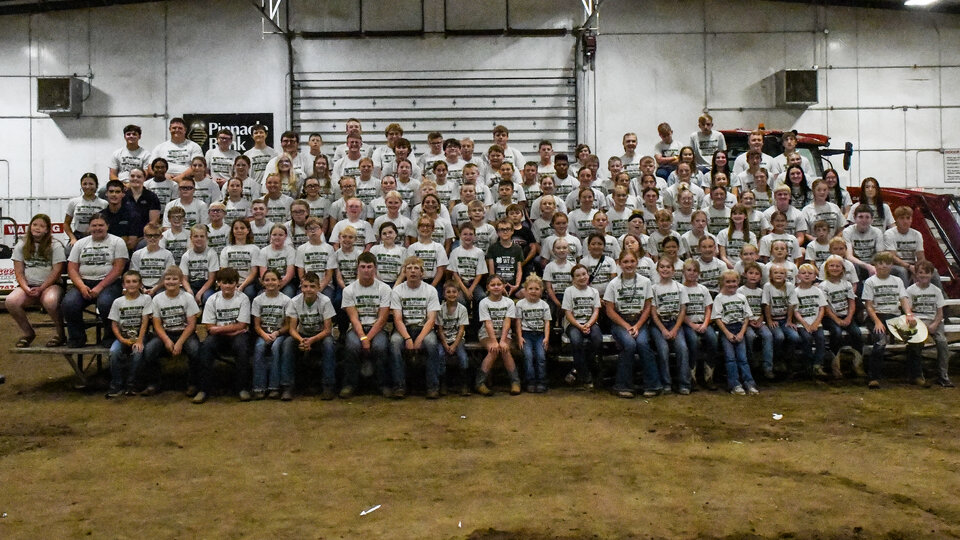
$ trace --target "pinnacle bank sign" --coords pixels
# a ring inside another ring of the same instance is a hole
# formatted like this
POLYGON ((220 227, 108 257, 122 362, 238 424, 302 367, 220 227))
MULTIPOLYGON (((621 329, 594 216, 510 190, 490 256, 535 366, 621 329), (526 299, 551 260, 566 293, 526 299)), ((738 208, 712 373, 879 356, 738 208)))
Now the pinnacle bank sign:
POLYGON ((257 125, 264 125, 267 129, 266 145, 273 147, 274 135, 273 113, 205 114, 204 113, 182 115, 187 126, 187 138, 197 143, 204 152, 217 146, 216 141, 218 131, 222 129, 228 129, 235 135, 231 148, 242 154, 254 147, 253 135, 253 128, 257 125))

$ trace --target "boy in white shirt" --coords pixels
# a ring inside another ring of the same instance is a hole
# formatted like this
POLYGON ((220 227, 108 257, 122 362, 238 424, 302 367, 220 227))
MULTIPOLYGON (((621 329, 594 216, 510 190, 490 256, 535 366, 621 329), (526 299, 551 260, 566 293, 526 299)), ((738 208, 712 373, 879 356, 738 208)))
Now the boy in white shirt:
POLYGON ((890 275, 895 256, 886 252, 876 254, 873 261, 877 274, 865 280, 862 296, 869 317, 868 326, 874 341, 868 361, 868 389, 879 389, 884 354, 888 339, 889 332, 886 326, 888 320, 898 316, 902 307, 907 319, 908 324, 915 324, 915 319, 901 278, 890 275))
MULTIPOLYGON (((938 363, 938 375, 937 382, 940 386, 950 388, 955 387, 948 377, 949 356, 948 343, 945 335, 943 310, 944 304, 944 297, 942 291, 931 283, 935 270, 933 264, 928 261, 924 260, 917 263, 915 269, 915 283, 905 290, 914 315, 926 325, 929 333, 936 343, 938 363)), ((912 379, 919 384, 925 384, 920 366, 923 344, 907 344, 907 349, 912 379)))
POLYGON ((112 332, 116 339, 110 347, 110 364, 111 378, 110 387, 106 395, 108 399, 120 396, 121 394, 134 395, 138 372, 144 357, 144 347, 150 315, 152 310, 150 297, 141 293, 141 282, 139 273, 134 270, 124 272, 123 279, 124 294, 116 299, 112 304, 108 318, 112 323, 112 332))
POLYGON ((233 354, 236 368, 235 388, 238 393, 240 401, 248 401, 252 398, 249 389, 252 382, 252 375, 250 357, 248 353, 249 337, 247 331, 250 321, 250 300, 245 294, 238 294, 239 274, 235 268, 220 268, 216 273, 216 280, 220 290, 205 302, 201 323, 207 326, 207 335, 201 344, 198 379, 200 392, 194 397, 194 403, 203 403, 209 393, 215 360, 221 351, 228 350, 233 354))

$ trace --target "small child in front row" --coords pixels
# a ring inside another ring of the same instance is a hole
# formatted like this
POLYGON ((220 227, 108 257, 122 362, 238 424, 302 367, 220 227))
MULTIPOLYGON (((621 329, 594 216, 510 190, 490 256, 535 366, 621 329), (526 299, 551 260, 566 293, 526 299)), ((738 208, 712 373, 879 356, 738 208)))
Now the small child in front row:
POLYGON ((549 347, 550 326, 552 317, 549 305, 542 299, 543 287, 543 282, 539 276, 532 274, 526 278, 524 285, 525 297, 516 303, 516 332, 519 344, 524 353, 527 384, 527 391, 531 393, 542 393, 547 391, 546 358, 546 351, 549 347))
POLYGON ((657 264, 658 280, 652 284, 653 304, 654 308, 652 312, 653 326, 650 331, 658 357, 659 380, 657 388, 644 391, 644 397, 651 397, 661 392, 668 394, 672 392, 669 362, 670 345, 672 342, 677 362, 677 372, 680 379, 680 388, 690 390, 690 366, 687 346, 682 328, 685 317, 688 300, 684 287, 673 279, 674 265, 668 258, 661 258, 657 264))
POLYGON ((442 389, 445 371, 446 359, 455 357, 458 362, 461 377, 460 396, 470 396, 469 360, 464 345, 466 328, 469 324, 468 309, 459 302, 459 285, 449 280, 444 286, 444 301, 438 314, 438 322, 436 326, 440 348, 439 376, 442 389))
POLYGON ((194 403, 202 403, 210 392, 215 359, 220 351, 227 350, 235 357, 235 390, 238 394, 240 401, 249 401, 251 397, 249 390, 251 379, 250 358, 248 354, 249 339, 248 330, 250 319, 250 301, 246 295, 238 291, 239 275, 236 269, 228 267, 216 271, 216 281, 220 290, 208 299, 204 306, 201 323, 207 326, 207 335, 201 344, 200 353, 198 379, 200 391, 194 398, 194 403))
POLYGON ((823 365, 825 354, 825 343, 822 322, 824 315, 824 310, 827 303, 823 291, 819 288, 814 286, 817 276, 816 266, 805 262, 798 270, 797 277, 797 284, 790 301, 796 306, 794 312, 800 343, 801 356, 807 361, 807 370, 815 377, 826 377, 823 365), (813 346, 813 355, 811 359, 811 346, 813 346))
MULTIPOLYGON (((332 321, 336 313, 330 299, 319 293, 320 278, 315 272, 307 272, 301 282, 301 293, 293 298, 287 306, 285 314, 288 319, 290 337, 283 346, 284 352, 292 360, 297 356, 298 350, 306 359, 306 364, 312 368, 318 362, 322 372, 322 389, 321 400, 331 400, 335 398, 335 380, 336 368, 334 352, 334 341, 332 337, 332 321), (313 360, 319 351, 319 362, 313 360)), ((295 377, 292 368, 290 371, 289 386, 282 387, 287 397, 292 398, 295 377)), ((344 238, 342 230, 340 237, 344 238)))
MULTIPOLYGON (((694 259, 688 259, 683 265, 684 282, 683 287, 687 300, 685 315, 683 319, 682 332, 687 346, 691 371, 691 384, 696 383, 696 373, 701 350, 703 353, 703 376, 704 386, 711 391, 717 389, 712 379, 715 368, 715 353, 719 350, 716 333, 711 325, 712 315, 713 297, 707 287, 699 282, 700 270, 700 263, 694 259)), ((701 246, 711 249, 712 239, 702 241, 701 246)), ((679 392, 686 395, 689 389, 681 386, 679 392)))
MULTIPOLYGON (((890 252, 879 252, 872 259, 877 273, 864 281, 862 297, 869 317, 868 326, 874 341, 868 363, 867 369, 869 389, 879 389, 885 348, 887 344, 889 332, 886 326, 888 320, 897 317, 902 308, 909 324, 915 321, 902 280, 898 277, 890 274, 895 260, 890 252)), ((912 379, 922 385, 922 372, 917 354, 908 367, 912 379)))
POLYGON ((596 288, 590 286, 590 271, 582 264, 576 264, 571 271, 572 285, 565 289, 561 306, 564 313, 564 331, 569 338, 573 354, 574 368, 564 379, 569 383, 579 382, 585 390, 593 389, 593 382, 590 364, 602 347, 602 333, 598 324, 601 303, 600 296, 596 288))
MULTIPOLYGON (((755 345, 757 338, 761 340, 762 353, 760 365, 765 379, 770 380, 774 379, 773 366, 773 337, 771 332, 764 322, 762 306, 763 291, 762 286, 762 268, 755 262, 744 264, 744 268, 741 278, 744 284, 736 290, 743 295, 747 300, 754 317, 747 321, 747 330, 745 336, 748 357, 752 357, 755 352, 755 345)), ((759 362, 753 361, 752 365, 757 366, 759 362)))
POLYGON ((215 291, 214 284, 216 271, 220 270, 219 258, 214 250, 210 249, 207 244, 208 231, 205 225, 195 225, 190 230, 190 236, 191 248, 185 252, 180 261, 180 267, 185 276, 184 283, 184 289, 193 295, 198 305, 202 306, 215 291))
POLYGON ((143 287, 148 295, 152 297, 158 292, 162 290, 162 274, 169 266, 177 264, 170 250, 160 247, 160 240, 162 236, 160 227, 153 223, 148 223, 143 229, 147 245, 143 248, 135 251, 132 255, 130 262, 130 269, 140 272, 143 287))
POLYGON ((844 348, 852 349, 854 356, 854 369, 862 376, 862 361, 863 341, 860 328, 854 319, 856 304, 856 296, 852 285, 845 277, 844 259, 836 255, 831 255, 824 261, 822 273, 824 280, 819 284, 827 299, 825 314, 822 322, 824 329, 830 332, 829 347, 832 354, 831 370, 834 378, 842 378, 839 360, 839 352, 844 348), (842 336, 846 331, 846 339, 842 336))
POLYGON ((511 332, 512 319, 516 318, 515 303, 508 297, 504 296, 505 282, 498 274, 492 274, 487 281, 488 296, 479 303, 479 320, 481 324, 479 335, 480 342, 487 351, 476 376, 476 388, 478 393, 485 396, 493 395, 488 383, 490 370, 497 359, 501 358, 511 380, 510 395, 519 395, 521 391, 520 380, 511 351, 511 332))
MULTIPOLYGON (((928 331, 933 338, 937 347, 938 369, 937 383, 942 387, 951 388, 955 386, 948 377, 949 352, 945 335, 943 311, 944 300, 942 291, 937 287, 932 285, 932 279, 934 275, 934 266, 930 261, 924 260, 917 263, 915 267, 915 283, 908 287, 906 291, 913 311, 916 317, 927 325, 928 331)), ((919 365, 923 344, 907 344, 907 350, 911 365, 919 365)))
MULTIPOLYGON (((160 358, 165 355, 174 356, 185 354, 190 365, 194 364, 199 355, 200 343, 195 332, 197 319, 200 309, 192 295, 182 289, 181 284, 185 276, 179 266, 171 266, 164 272, 162 280, 164 291, 156 295, 152 301, 152 321, 155 338, 147 342, 145 356, 149 374, 142 377, 148 386, 140 395, 152 395, 158 392, 161 372, 159 362, 160 358)), ((198 391, 195 381, 192 377, 194 370, 190 369, 191 377, 187 391, 187 397, 195 397, 198 391)))
POLYGON ((110 361, 111 381, 109 389, 105 397, 109 399, 117 397, 123 394, 134 395, 137 378, 144 356, 144 347, 150 315, 152 309, 150 296, 141 293, 142 284, 140 274, 133 269, 123 274, 123 281, 124 294, 115 300, 110 308, 109 318, 112 322, 112 331, 116 339, 111 346, 109 357, 110 361))
POLYGON ((251 310, 255 335, 253 361, 253 398, 259 400, 264 399, 269 394, 270 399, 281 399, 288 401, 293 398, 291 391, 293 367, 292 358, 284 355, 283 343, 288 339, 289 329, 285 314, 286 307, 290 301, 289 297, 280 292, 280 277, 277 270, 267 269, 261 277, 263 292, 253 299, 251 310), (280 392, 281 386, 285 389, 284 394, 280 392))
POLYGON ((725 355, 728 386, 730 393, 738 395, 760 393, 752 376, 747 357, 745 336, 750 324, 744 322, 752 320, 755 316, 746 297, 737 291, 740 278, 736 272, 729 270, 721 273, 721 291, 713 301, 712 317, 722 334, 722 343, 725 355))
POLYGON ((548 303, 555 314, 555 320, 560 319, 559 313, 562 305, 563 293, 572 283, 571 271, 576 263, 568 260, 569 244, 565 238, 558 238, 552 245, 552 258, 544 269, 543 278, 548 303))
MULTIPOLYGON (((762 302, 766 324, 771 333, 775 351, 777 358, 783 358, 785 364, 789 365, 786 360, 791 357, 799 344, 800 340, 794 321, 794 305, 791 301, 795 286, 786 281, 787 272, 784 266, 780 264, 774 264, 769 269, 769 281, 764 284, 762 302)), ((773 369, 772 363, 769 367, 773 369)))

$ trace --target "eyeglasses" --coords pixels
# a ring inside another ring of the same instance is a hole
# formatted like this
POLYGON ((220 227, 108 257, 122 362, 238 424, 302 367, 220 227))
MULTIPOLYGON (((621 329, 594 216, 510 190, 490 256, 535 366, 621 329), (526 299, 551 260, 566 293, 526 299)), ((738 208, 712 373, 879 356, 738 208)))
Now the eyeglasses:
POLYGON ((160 238, 163 236, 160 234, 145 234, 145 237, 149 239, 155 239, 160 238))
POLYGON ((225 211, 226 210, 215 208, 213 208, 208 210, 211 213, 224 213, 225 211))
POLYGON ((195 187, 193 186, 179 186, 179 190, 184 191, 190 191, 195 190, 195 187))

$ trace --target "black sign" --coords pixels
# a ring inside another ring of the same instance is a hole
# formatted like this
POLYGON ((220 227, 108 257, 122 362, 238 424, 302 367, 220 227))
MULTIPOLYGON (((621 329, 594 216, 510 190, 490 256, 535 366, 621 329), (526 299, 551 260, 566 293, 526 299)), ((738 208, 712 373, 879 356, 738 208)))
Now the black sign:
POLYGON ((267 127, 266 145, 273 147, 273 113, 205 114, 183 114, 187 127, 187 138, 197 143, 204 152, 216 147, 216 134, 222 129, 228 129, 235 135, 231 148, 242 154, 254 147, 252 133, 253 127, 259 124, 267 127))

